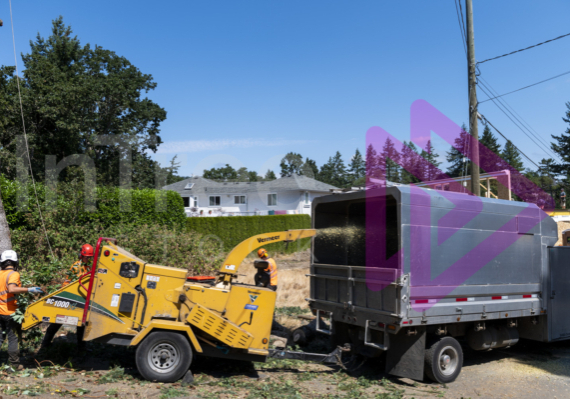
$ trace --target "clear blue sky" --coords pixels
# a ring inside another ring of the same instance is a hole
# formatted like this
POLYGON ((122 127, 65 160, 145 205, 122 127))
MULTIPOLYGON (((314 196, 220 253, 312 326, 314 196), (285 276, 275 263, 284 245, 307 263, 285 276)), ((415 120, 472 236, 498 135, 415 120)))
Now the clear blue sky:
MULTIPOLYGON (((424 98, 459 124, 468 120, 466 62, 453 0, 395 2, 362 0, 356 1, 244 1, 78 1, 12 0, 17 52, 26 52, 38 32, 43 36, 49 36, 52 20, 61 14, 83 43, 97 44, 124 56, 145 73, 152 74, 159 87, 149 96, 168 111, 168 116, 161 129, 164 143, 156 158, 165 162, 177 153, 184 162, 180 174, 189 175, 226 162, 263 173, 269 168, 279 171, 278 162, 285 153, 295 151, 316 160, 320 167, 338 149, 347 161, 357 148, 364 150, 366 129, 377 124, 403 140, 409 138, 409 109, 413 101, 424 98)), ((569 32, 570 1, 505 0, 498 2, 474 0, 476 57, 481 60, 534 44, 569 32)), ((522 53, 484 64, 480 68, 484 78, 501 94, 570 70, 570 37, 522 53)), ((567 128, 562 120, 570 97, 570 79, 569 75, 505 97, 506 101, 536 130, 543 141, 550 142, 550 134, 559 134, 567 128)), ((546 156, 489 101, 480 106, 480 111, 536 162, 546 156)), ((8 2, 4 1, 0 7, 4 26, 1 30, 0 60, 3 65, 14 65, 8 2)), ((436 141, 441 156, 449 147, 436 141)), ((487 97, 479 92, 480 101, 487 97)))

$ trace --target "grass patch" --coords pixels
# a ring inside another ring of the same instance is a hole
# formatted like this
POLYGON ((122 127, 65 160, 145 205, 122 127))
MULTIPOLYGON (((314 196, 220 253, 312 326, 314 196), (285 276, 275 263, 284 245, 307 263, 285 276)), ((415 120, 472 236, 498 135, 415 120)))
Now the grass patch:
POLYGON ((278 308, 275 310, 275 314, 279 315, 283 315, 291 317, 300 315, 310 313, 310 309, 305 307, 306 308, 304 308, 297 306, 290 306, 288 307, 282 307, 278 308))
POLYGON ((125 373, 123 368, 118 366, 115 366, 106 373, 98 378, 97 381, 100 384, 113 383, 125 379, 125 373))
POLYGON ((161 389, 161 394, 158 399, 168 399, 180 397, 187 396, 187 391, 183 389, 172 387, 165 387, 161 389))

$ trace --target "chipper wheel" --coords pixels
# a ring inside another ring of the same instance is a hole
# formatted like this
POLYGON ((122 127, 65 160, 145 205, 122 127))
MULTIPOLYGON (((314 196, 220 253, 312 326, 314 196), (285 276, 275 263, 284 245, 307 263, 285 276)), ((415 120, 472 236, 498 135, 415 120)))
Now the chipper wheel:
POLYGON ((150 333, 137 348, 136 355, 136 363, 138 370, 144 378, 150 381, 167 382, 174 382, 180 380, 189 369, 193 357, 192 350, 187 338, 181 334, 177 333, 161 331, 156 331, 150 333))
POLYGON ((434 340, 428 343, 425 353, 425 373, 429 379, 435 382, 444 383, 449 383, 454 381, 460 374, 463 362, 463 354, 461 346, 456 339, 446 336, 434 340))

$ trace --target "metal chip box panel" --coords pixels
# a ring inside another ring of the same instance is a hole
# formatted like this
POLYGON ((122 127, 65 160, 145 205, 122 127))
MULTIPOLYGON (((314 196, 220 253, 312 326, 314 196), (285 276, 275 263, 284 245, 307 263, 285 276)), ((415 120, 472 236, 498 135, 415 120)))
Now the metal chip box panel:
POLYGON ((570 338, 570 319, 569 315, 570 303, 570 247, 555 247, 549 249, 550 277, 550 288, 548 294, 549 300, 548 319, 549 341, 561 340, 570 338))
POLYGON ((315 304, 322 300, 330 305, 354 306, 392 312, 398 309, 398 300, 401 296, 396 287, 388 284, 401 274, 410 274, 411 299, 487 295, 542 293, 546 288, 546 280, 542 277, 548 275, 548 248, 558 240, 556 223, 533 204, 475 197, 459 193, 444 193, 434 190, 397 186, 379 190, 372 190, 320 197, 313 202, 313 227, 319 230, 313 244, 313 260, 311 266, 311 299, 315 304), (385 225, 367 225, 367 211, 376 206, 385 209, 385 225), (365 281, 366 271, 371 266, 381 273, 378 283, 386 288, 373 291, 365 281), (496 250, 492 237, 508 237, 509 244, 496 250), (411 270, 412 254, 416 259, 416 269, 411 270), (374 243, 374 248, 367 247, 367 241, 374 243), (411 248, 417 249, 413 255, 411 248))

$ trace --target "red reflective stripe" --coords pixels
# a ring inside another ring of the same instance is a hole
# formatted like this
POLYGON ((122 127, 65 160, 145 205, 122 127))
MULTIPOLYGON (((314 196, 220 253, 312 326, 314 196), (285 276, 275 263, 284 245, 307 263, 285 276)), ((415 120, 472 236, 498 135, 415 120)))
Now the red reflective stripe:
POLYGON ((408 321, 404 321, 404 322, 401 323, 403 324, 408 324, 408 321))
POLYGON ((523 295, 523 298, 532 298, 532 295, 523 295))
POLYGON ((414 302, 418 304, 425 303, 429 303, 429 300, 425 299, 426 300, 417 300, 414 302))
POLYGON ((456 298, 456 302, 461 302, 466 301, 469 299, 467 298, 456 298))
POLYGON ((498 300, 502 299, 502 296, 494 296, 493 295, 492 300, 498 300))

